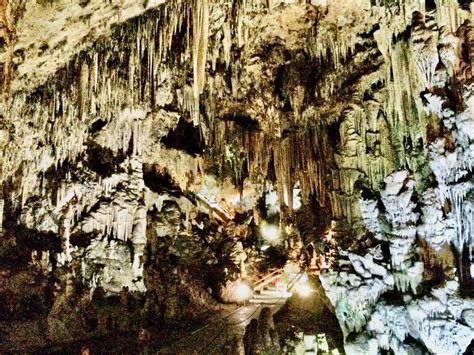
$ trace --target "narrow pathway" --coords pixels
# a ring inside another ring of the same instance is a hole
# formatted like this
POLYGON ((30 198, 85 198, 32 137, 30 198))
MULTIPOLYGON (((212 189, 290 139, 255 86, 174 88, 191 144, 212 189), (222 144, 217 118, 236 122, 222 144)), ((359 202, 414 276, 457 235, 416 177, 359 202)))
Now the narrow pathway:
POLYGON ((275 280, 280 279, 286 279, 287 281, 283 283, 278 283, 269 282, 259 291, 255 292, 252 298, 243 305, 231 311, 221 312, 218 314, 205 325, 191 333, 183 339, 171 345, 159 350, 159 354, 216 354, 231 353, 234 345, 234 338, 243 336, 245 332, 245 328, 252 319, 259 317, 261 310, 265 307, 269 307, 274 315, 292 294, 291 289, 302 274, 296 273, 292 273, 287 275, 280 273, 276 275, 275 280))

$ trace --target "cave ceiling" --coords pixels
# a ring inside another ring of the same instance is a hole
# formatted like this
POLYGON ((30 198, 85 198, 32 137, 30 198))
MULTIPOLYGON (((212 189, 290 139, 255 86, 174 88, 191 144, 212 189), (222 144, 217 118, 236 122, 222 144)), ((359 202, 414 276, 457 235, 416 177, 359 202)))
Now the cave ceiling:
MULTIPOLYGON (((185 292, 190 304, 200 304, 209 294, 193 298, 190 288, 204 290, 214 266, 230 279, 253 260, 255 230, 273 224, 290 236, 295 228, 301 233, 301 244, 335 241, 331 269, 319 278, 339 322, 348 353, 362 353, 376 342, 379 349, 406 351, 418 347, 436 353, 464 353, 473 339, 472 299, 464 295, 474 290, 474 177, 474 55, 473 2, 449 0, 189 0, 0 0, 0 60, 2 96, 0 115, 0 232, 6 237, 0 249, 0 262, 11 263, 10 246, 24 259, 31 252, 45 277, 56 275, 67 299, 71 280, 77 278, 91 293, 101 286, 107 295, 118 295, 125 286, 147 296, 145 305, 162 309, 162 319, 175 319, 179 313, 160 298, 164 291, 159 284, 171 285, 170 300, 185 292), (180 292, 177 280, 162 270, 201 269, 202 276, 187 271, 180 274, 191 286, 180 292), (233 275, 222 260, 233 260, 233 275), (379 258, 376 245, 385 251, 379 258), (397 304, 389 301, 398 292, 397 304)), ((48 313, 56 318, 65 305, 56 299, 48 313)))

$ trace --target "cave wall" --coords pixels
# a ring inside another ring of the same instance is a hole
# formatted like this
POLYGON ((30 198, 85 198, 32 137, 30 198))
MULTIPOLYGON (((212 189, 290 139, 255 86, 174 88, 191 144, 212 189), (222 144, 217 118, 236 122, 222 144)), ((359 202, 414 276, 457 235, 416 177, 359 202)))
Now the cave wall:
MULTIPOLYGON (((391 167, 383 173, 376 174, 379 181, 363 178, 357 186, 357 199, 364 225, 373 236, 340 253, 334 269, 320 276, 326 291, 336 309, 336 313, 346 338, 346 353, 380 352, 387 349, 400 354, 416 351, 436 353, 463 353, 472 347, 472 273, 467 270, 472 258, 467 250, 472 250, 472 137, 472 108, 470 102, 472 94, 472 34, 472 22, 460 18, 451 23, 446 22, 444 3, 437 3, 437 8, 413 13, 410 26, 399 36, 394 36, 388 49, 383 50, 382 32, 376 35, 382 53, 390 59, 388 77, 384 80, 387 90, 383 125, 377 124, 378 129, 388 127, 389 150, 381 155, 389 157, 391 167)), ((368 165, 377 166, 377 159, 368 159, 368 165)), ((380 150, 384 145, 384 138, 380 134, 380 150)))
MULTIPOLYGON (((0 8, 4 99, 0 130, 2 250, 2 257, 9 270, 15 259, 49 285, 38 290, 53 293, 55 277, 65 299, 68 279, 81 284, 89 298, 98 287, 108 295, 118 295, 124 287, 141 295, 149 313, 169 322, 194 311, 182 305, 202 305, 208 280, 184 271, 191 267, 209 270, 206 258, 217 261, 219 271, 225 268, 218 252, 219 238, 202 238, 198 205, 193 197, 206 190, 217 201, 224 186, 237 202, 222 200, 232 211, 251 212, 270 179, 275 188, 282 222, 293 213, 296 185, 305 211, 321 217, 316 231, 309 238, 320 238, 320 230, 333 235, 342 251, 325 285, 348 339, 362 332, 354 343, 365 347, 373 338, 381 348, 402 349, 407 337, 377 334, 371 320, 395 306, 385 299, 396 293, 412 297, 396 310, 406 319, 419 320, 424 313, 407 311, 437 291, 458 298, 453 282, 466 276, 466 271, 451 269, 465 246, 472 245, 472 110, 472 6, 451 0, 417 1, 193 1, 100 2, 91 0, 68 3, 63 1, 3 2, 0 8), (419 290, 429 279, 428 272, 439 264, 450 291, 419 290), (365 256, 367 250, 381 242, 388 251, 379 263, 365 256), (357 295, 352 306, 339 296, 349 291, 357 295), (181 290, 178 279, 185 278, 193 290, 181 290), (168 310, 163 299, 174 299, 174 305, 168 310), (371 301, 363 306, 368 293, 371 301), (199 256, 189 250, 203 251, 199 256)), ((429 350, 439 349, 421 331, 404 333, 422 342, 429 350)), ((60 297, 53 295, 41 314, 51 312, 60 297)), ((458 352, 468 346, 455 341, 458 352)), ((457 324, 464 311, 454 314, 457 324)), ((447 312, 436 319, 451 319, 447 312)))

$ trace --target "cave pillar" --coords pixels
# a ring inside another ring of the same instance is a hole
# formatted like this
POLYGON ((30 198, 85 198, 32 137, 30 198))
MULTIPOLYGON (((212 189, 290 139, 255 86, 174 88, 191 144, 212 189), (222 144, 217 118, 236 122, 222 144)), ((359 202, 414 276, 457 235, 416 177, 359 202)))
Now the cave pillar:
POLYGON ((136 210, 134 218, 134 225, 132 231, 132 241, 134 248, 133 264, 132 268, 138 272, 141 272, 143 265, 142 259, 147 242, 146 235, 147 221, 146 217, 147 213, 145 207, 141 206, 136 210))
POLYGON ((65 265, 72 260, 70 239, 71 227, 72 220, 74 217, 74 212, 72 207, 68 205, 63 212, 61 219, 61 224, 59 232, 61 239, 61 245, 62 249, 60 253, 57 254, 58 262, 59 265, 65 265))
POLYGON ((68 272, 66 276, 65 293, 67 298, 71 298, 74 294, 75 292, 74 281, 73 276, 71 272, 68 272))
POLYGON ((70 237, 71 227, 71 221, 73 217, 73 212, 71 207, 68 207, 68 208, 64 216, 63 223, 62 237, 63 239, 63 251, 65 258, 65 262, 69 262, 72 260, 71 251, 70 237))
POLYGON ((40 263, 42 273, 46 275, 50 272, 52 271, 52 266, 50 260, 50 252, 48 251, 42 251, 42 253, 40 263))

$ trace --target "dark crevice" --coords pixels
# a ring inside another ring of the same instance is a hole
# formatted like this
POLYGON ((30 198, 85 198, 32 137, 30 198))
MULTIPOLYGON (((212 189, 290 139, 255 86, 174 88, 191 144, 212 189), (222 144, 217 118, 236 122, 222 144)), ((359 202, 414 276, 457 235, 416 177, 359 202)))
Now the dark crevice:
POLYGON ((432 11, 436 10, 437 6, 436 8, 436 1, 434 0, 426 0, 425 7, 426 7, 426 11, 432 11))
POLYGON ((109 176, 114 173, 121 172, 120 164, 125 160, 126 156, 123 152, 114 153, 111 149, 103 147, 92 141, 88 141, 88 148, 86 152, 86 157, 85 162, 86 166, 99 175, 104 178, 109 176))
POLYGON ((229 114, 223 117, 224 120, 233 122, 244 131, 255 131, 259 129, 259 124, 257 121, 250 117, 244 114, 234 113, 233 114, 229 114))
POLYGON ((466 355, 470 355, 474 354, 474 339, 467 348, 465 352, 463 353, 466 355))
POLYGON ((339 122, 334 122, 327 126, 327 131, 329 142, 331 146, 336 147, 341 141, 339 126, 339 122))
POLYGON ((84 248, 90 245, 91 240, 98 236, 94 233, 84 233, 81 231, 79 231, 71 235, 70 239, 71 245, 76 246, 80 248, 84 248))
POLYGON ((161 139, 161 143, 165 145, 168 148, 182 150, 193 156, 199 155, 203 153, 204 149, 204 143, 202 139, 201 134, 198 127, 193 126, 192 122, 188 122, 181 118, 178 123, 177 127, 173 130, 168 133, 168 135, 161 139))
MULTIPOLYGON (((458 0, 458 2, 461 8, 465 10, 470 10, 470 5, 472 1, 473 0, 458 0)), ((433 1, 435 0, 430 0, 433 1)))
POLYGON ((12 265, 12 263, 18 266, 23 265, 31 260, 31 251, 35 250, 40 251, 44 251, 61 252, 61 241, 59 235, 52 232, 43 232, 30 229, 16 222, 19 219, 13 218, 9 218, 5 220, 3 225, 6 237, 7 235, 9 239, 16 241, 12 245, 11 251, 8 255, 4 254, 0 255, 0 265, 12 265))
POLYGON ((89 130, 90 133, 93 134, 97 133, 98 132, 103 128, 106 126, 107 122, 101 119, 97 119, 97 120, 93 122, 89 130))
POLYGON ((171 177, 167 171, 161 171, 158 167, 154 165, 144 164, 143 169, 143 176, 145 184, 151 190, 155 192, 160 193, 166 192, 175 195, 179 195, 181 191, 179 187, 174 183, 171 177))

